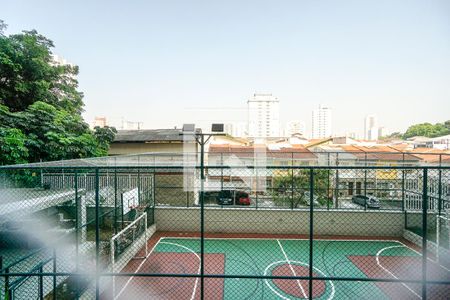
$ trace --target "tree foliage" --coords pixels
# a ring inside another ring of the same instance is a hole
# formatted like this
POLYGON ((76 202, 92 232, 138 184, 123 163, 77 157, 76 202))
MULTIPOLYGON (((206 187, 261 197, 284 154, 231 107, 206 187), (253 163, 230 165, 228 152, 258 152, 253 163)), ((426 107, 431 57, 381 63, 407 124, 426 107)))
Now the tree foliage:
MULTIPOLYGON (((289 174, 290 171, 284 174, 276 174, 273 176, 272 187, 273 190, 272 195, 275 204, 283 206, 290 206, 293 208, 297 208, 301 206, 309 206, 310 198, 309 200, 310 180, 310 175, 309 170, 298 170, 293 174, 289 174)), ((314 198, 317 199, 319 205, 327 205, 331 200, 329 193, 328 186, 329 175, 327 170, 316 170, 314 173, 313 188, 314 186, 314 198)))
POLYGON ((450 134, 450 120, 443 123, 435 123, 437 124, 425 123, 417 124, 410 126, 404 134, 403 137, 405 139, 410 138, 416 136, 423 136, 432 138, 433 137, 437 137, 445 135, 450 134))
POLYGON ((4 128, 0 127, 0 161, 7 164, 25 163, 28 156, 28 150, 25 145, 26 141, 26 136, 19 129, 15 128, 4 128))
POLYGON ((62 64, 55 61, 50 48, 54 46, 52 41, 34 30, 8 36, 4 35, 5 23, 0 20, 0 147, 2 151, 0 158, 0 164, 8 164, 89 157, 106 155, 110 143, 113 139, 116 131, 113 127, 97 128, 93 132, 84 121, 81 115, 83 108, 83 94, 78 91, 78 83, 76 79, 79 67, 68 64, 62 64))

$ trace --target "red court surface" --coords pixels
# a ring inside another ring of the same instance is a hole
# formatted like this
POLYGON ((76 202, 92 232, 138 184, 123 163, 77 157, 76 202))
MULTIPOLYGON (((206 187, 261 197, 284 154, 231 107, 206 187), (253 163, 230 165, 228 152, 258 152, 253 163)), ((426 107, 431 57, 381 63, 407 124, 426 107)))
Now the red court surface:
MULTIPOLYGON (((200 278, 162 277, 148 277, 135 276, 131 277, 117 277, 115 283, 116 299, 200 299, 200 278)), ((199 274, 200 270, 200 265, 199 260, 195 254, 191 253, 183 253, 153 252, 147 259, 135 260, 133 265, 139 262, 139 266, 138 273, 163 274, 199 274)), ((205 254, 205 273, 210 274, 223 274, 225 266, 224 254, 205 254)), ((204 280, 205 286, 205 297, 209 299, 223 299, 224 289, 224 279, 207 278, 204 280)), ((105 299, 109 299, 113 298, 105 295, 105 299)))

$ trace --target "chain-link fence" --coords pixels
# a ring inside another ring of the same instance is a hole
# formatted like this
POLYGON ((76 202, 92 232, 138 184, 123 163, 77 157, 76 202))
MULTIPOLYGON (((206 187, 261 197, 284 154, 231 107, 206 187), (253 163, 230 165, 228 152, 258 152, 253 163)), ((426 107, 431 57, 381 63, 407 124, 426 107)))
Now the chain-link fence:
POLYGON ((104 166, 29 166, 0 168, 0 298, 5 299, 317 299, 448 299, 450 292, 450 249, 449 245, 450 203, 450 167, 347 165, 341 164, 311 166, 300 163, 242 164, 238 165, 209 163, 205 166, 162 165, 104 166))

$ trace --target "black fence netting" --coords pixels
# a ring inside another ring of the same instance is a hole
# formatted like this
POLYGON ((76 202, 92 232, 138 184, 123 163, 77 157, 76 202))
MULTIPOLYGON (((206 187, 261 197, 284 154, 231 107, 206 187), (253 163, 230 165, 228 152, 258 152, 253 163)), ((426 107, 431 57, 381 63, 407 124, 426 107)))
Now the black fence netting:
POLYGON ((450 172, 449 167, 377 166, 349 166, 344 164, 327 166, 246 164, 233 166, 210 165, 187 165, 136 166, 0 167, 0 299, 416 299, 448 299, 450 292, 450 172))

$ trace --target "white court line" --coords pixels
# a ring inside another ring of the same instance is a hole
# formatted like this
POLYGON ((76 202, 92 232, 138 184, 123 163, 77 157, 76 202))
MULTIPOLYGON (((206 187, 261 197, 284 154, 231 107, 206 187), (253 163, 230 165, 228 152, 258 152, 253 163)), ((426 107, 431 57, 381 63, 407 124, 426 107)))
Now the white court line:
MULTIPOLYGON (((281 249, 282 252, 294 276, 297 277, 297 275, 292 265, 291 264, 289 259, 281 244, 281 242, 277 239, 278 244, 281 249)), ((301 291, 305 299, 307 298, 307 296, 303 287, 300 281, 301 280, 296 280, 301 291)))
MULTIPOLYGON (((450 272, 450 269, 445 267, 446 266, 444 266, 433 260, 427 256, 426 258, 433 263, 434 263, 438 266, 445 270, 445 271, 450 272)), ((414 250, 416 249, 411 248, 403 243, 399 242, 401 244, 405 247, 409 249, 417 254, 421 257, 423 256, 421 252, 414 250)))
MULTIPOLYGON (((422 257, 422 253, 410 247, 402 242, 398 240, 394 240, 372 239, 334 239, 318 238, 314 238, 315 241, 320 241, 343 242, 388 242, 397 243, 409 249, 422 257)), ((275 240, 275 238, 237 238, 233 237, 227 238, 213 237, 211 238, 203 238, 206 240, 264 240, 275 240)), ((169 239, 200 239, 200 237, 163 237, 162 239, 166 238, 169 239)), ((294 241, 309 241, 309 239, 280 238, 277 240, 294 241)), ((438 264, 433 260, 431 258, 427 257, 428 260, 436 264, 440 267, 450 273, 450 269, 442 265, 438 264)))
MULTIPOLYGON (((133 273, 135 274, 140 270, 143 265, 153 252, 156 247, 160 242, 162 238, 160 238, 157 243, 156 243, 148 254, 146 258, 140 263, 138 267, 133 273)), ((122 294, 134 277, 135 276, 131 276, 119 292, 114 298, 114 300, 115 300, 122 294)))
MULTIPOLYGON (((282 299, 286 300, 290 300, 290 299, 282 295, 272 287, 267 279, 264 280, 269 289, 271 290, 278 296, 282 299)), ((269 269, 273 268, 271 267, 278 264, 285 263, 286 261, 282 260, 284 261, 277 261, 273 262, 267 266, 264 272, 265 277, 268 273, 269 269)), ((331 300, 334 298, 335 292, 335 288, 333 282, 329 280, 324 280, 330 283, 331 288, 331 292, 327 300, 331 300)), ((309 264, 299 261, 290 261, 294 263, 303 266, 309 267, 309 264)), ((326 277, 325 273, 323 272, 319 269, 313 266, 313 270, 320 274, 324 277, 326 277)))
MULTIPOLYGON (((395 246, 391 246, 383 248, 377 252, 376 257, 377 265, 387 273, 389 274, 396 279, 399 280, 399 278, 397 277, 390 271, 381 265, 380 261, 379 260, 380 254, 386 250, 394 248, 396 248, 405 247, 402 245, 399 245, 395 246)), ((400 283, 404 286, 420 299, 422 299, 423 298, 419 295, 413 290, 405 283, 400 283)))
MULTIPOLYGON (((146 258, 142 261, 138 267, 133 273, 136 274, 141 268, 145 262, 150 256, 153 252, 155 248, 156 248, 158 244, 169 244, 177 246, 185 249, 193 253, 199 260, 200 262, 200 258, 196 252, 195 252, 191 249, 182 245, 176 243, 166 242, 160 241, 165 238, 164 237, 160 237, 162 238, 159 238, 157 243, 155 244, 146 258)), ((114 298, 114 300, 116 300, 123 293, 134 277, 135 276, 131 276, 126 283, 119 292, 114 298)), ((196 278, 192 296, 191 295, 191 300, 195 299, 195 295, 198 283, 198 278, 196 278)), ((200 274, 200 265, 197 273, 200 274)))
MULTIPOLYGON (((404 245, 409 248, 409 247, 400 241, 394 239, 390 240, 390 239, 386 240, 382 239, 341 239, 319 238, 314 238, 315 241, 322 241, 345 242, 395 242, 404 245)), ((277 238, 273 237, 266 238, 262 237, 210 237, 206 238, 205 236, 204 240, 267 240, 276 240, 277 238)), ((279 238, 277 239, 284 241, 309 241, 309 238, 301 238, 297 239, 293 238, 279 238)), ((174 237, 168 236, 166 237, 162 237, 162 239, 199 239, 202 237, 174 237)))

